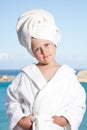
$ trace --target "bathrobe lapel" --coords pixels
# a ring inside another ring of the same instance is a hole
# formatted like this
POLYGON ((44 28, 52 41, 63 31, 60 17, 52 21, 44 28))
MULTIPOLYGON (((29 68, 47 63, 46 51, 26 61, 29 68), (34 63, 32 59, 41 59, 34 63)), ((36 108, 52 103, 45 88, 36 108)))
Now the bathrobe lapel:
POLYGON ((22 71, 34 82, 39 89, 41 89, 45 86, 46 82, 46 81, 41 72, 35 64, 33 64, 29 66, 24 68, 22 71))

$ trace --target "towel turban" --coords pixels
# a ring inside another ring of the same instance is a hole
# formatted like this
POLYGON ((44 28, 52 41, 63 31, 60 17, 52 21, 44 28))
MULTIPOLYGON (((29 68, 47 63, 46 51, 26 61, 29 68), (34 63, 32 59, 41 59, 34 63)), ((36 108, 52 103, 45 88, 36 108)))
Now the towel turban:
POLYGON ((17 33, 20 44, 24 46, 33 57, 33 53, 31 47, 31 39, 32 37, 45 40, 48 40, 52 42, 57 46, 58 41, 59 43, 60 37, 60 32, 55 23, 53 16, 48 12, 42 9, 32 9, 34 10, 30 10, 22 14, 19 18, 17 24, 17 33))

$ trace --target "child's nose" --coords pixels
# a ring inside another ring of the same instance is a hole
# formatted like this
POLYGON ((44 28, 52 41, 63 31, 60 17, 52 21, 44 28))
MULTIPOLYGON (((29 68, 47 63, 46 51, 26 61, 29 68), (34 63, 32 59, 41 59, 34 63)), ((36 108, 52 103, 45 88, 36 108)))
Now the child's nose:
POLYGON ((41 50, 42 54, 45 54, 46 53, 46 49, 43 47, 41 50))

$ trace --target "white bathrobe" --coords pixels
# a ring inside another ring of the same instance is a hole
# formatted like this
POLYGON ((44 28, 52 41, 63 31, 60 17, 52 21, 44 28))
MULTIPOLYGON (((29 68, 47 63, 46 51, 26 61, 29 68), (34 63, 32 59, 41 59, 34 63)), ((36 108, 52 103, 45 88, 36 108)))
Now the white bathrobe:
POLYGON ((86 107, 85 103, 86 97, 85 91, 77 79, 73 69, 66 65, 62 65, 57 71, 53 77, 47 82, 46 81, 41 72, 35 64, 31 64, 23 69, 14 80, 7 90, 7 100, 6 104, 8 117, 10 122, 10 130, 24 130, 18 126, 17 127, 17 122, 23 117, 28 115, 33 114, 33 118, 32 119, 33 123, 33 127, 32 130, 77 130, 80 125, 84 115, 86 107), (52 116, 55 116, 53 115, 64 116, 69 122, 68 126, 63 127, 59 126, 53 123, 52 116))

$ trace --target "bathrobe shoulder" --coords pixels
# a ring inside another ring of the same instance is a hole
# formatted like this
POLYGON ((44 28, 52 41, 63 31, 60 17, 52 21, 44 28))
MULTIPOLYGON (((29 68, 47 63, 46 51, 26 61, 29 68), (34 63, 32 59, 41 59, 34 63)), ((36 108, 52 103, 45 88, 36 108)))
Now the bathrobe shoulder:
MULTIPOLYGON (((39 69, 35 66, 37 65, 32 64, 24 68, 17 76, 7 90, 7 100, 6 104, 7 110, 7 114, 9 119, 10 125, 10 130, 21 130, 23 129, 17 126, 17 122, 23 117, 33 113, 34 116, 38 116, 38 119, 42 114, 42 117, 45 116, 45 118, 52 116, 55 114, 59 116, 63 116, 66 117, 69 122, 69 126, 68 126, 64 129, 69 130, 77 130, 82 120, 85 110, 85 103, 86 97, 84 89, 78 81, 74 73, 73 69, 66 65, 63 65, 56 73, 48 83, 47 83, 39 69), (48 109, 47 104, 49 104, 49 106, 50 112, 48 109)), ((42 128, 44 128, 43 126, 41 129, 42 130, 42 128)))

